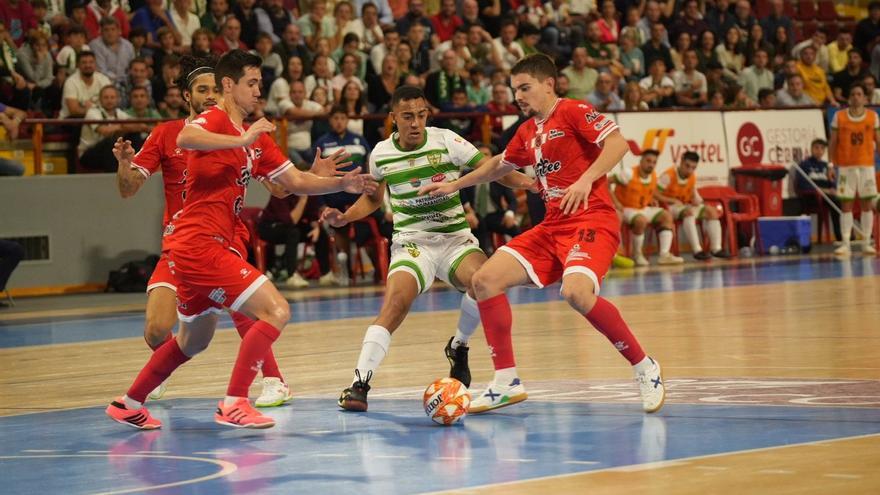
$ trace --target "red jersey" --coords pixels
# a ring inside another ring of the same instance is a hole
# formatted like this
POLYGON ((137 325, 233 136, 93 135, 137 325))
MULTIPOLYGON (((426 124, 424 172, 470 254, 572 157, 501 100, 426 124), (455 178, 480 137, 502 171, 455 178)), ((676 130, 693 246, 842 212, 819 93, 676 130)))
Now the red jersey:
MULTIPOLYGON (((547 206, 546 219, 562 217, 562 211, 559 206, 566 189, 580 178, 599 155, 602 149, 601 143, 612 131, 619 129, 615 122, 596 110, 587 102, 560 98, 544 120, 530 119, 521 125, 503 153, 502 160, 517 167, 533 166, 541 187, 542 196, 547 206)), ((588 198, 588 208, 564 218, 570 218, 600 210, 615 212, 604 176, 594 182, 588 198)))
POLYGON ((184 126, 185 121, 181 119, 158 124, 151 132, 140 151, 136 154, 132 161, 132 167, 148 178, 157 171, 161 169, 164 184, 165 204, 165 209, 163 217, 163 230, 174 214, 183 208, 186 178, 187 173, 186 169, 187 165, 186 158, 188 153, 176 145, 177 136, 184 126))
MULTIPOLYGON (((247 147, 209 151, 192 151, 188 153, 187 178, 185 191, 186 199, 183 209, 165 233, 169 242, 168 247, 200 245, 206 237, 222 242, 228 246, 235 240, 238 215, 244 206, 246 189, 251 176, 260 180, 273 179, 294 166, 280 150, 268 134, 262 134, 253 144, 247 147)), ((240 136, 245 130, 233 123, 226 112, 216 105, 187 124, 213 133, 240 136)))

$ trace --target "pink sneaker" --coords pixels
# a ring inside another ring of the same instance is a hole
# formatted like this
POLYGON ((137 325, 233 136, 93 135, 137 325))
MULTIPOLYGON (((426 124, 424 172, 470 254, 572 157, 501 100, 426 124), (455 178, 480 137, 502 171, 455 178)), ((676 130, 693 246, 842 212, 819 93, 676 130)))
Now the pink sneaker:
POLYGON ((252 406, 247 398, 241 398, 233 404, 229 406, 225 406, 222 400, 218 403, 218 407, 214 417, 216 423, 241 428, 265 429, 273 427, 276 424, 272 418, 264 415, 252 406))
POLYGON ((141 430, 152 430, 161 428, 161 422, 151 416, 148 410, 143 405, 140 409, 134 410, 130 409, 125 406, 123 399, 120 397, 112 401, 106 410, 106 414, 112 419, 117 422, 128 425, 141 430))

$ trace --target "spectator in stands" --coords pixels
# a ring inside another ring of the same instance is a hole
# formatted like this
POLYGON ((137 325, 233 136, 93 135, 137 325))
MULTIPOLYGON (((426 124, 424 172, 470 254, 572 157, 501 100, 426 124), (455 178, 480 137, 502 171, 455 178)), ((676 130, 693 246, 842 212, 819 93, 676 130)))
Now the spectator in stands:
POLYGON ((409 0, 407 13, 401 18, 396 20, 396 24, 398 31, 402 36, 410 31, 410 27, 415 24, 419 24, 423 26, 425 30, 424 36, 432 45, 435 44, 432 39, 435 34, 431 21, 425 14, 424 9, 425 5, 423 0, 409 0))
MULTIPOLYGON (((138 134, 148 130, 146 124, 127 124, 109 123, 107 124, 89 124, 83 126, 78 149, 80 164, 85 168, 95 171, 111 172, 117 169, 117 163, 112 151, 116 139, 123 136, 135 143, 139 138, 138 134)), ((131 118, 128 114, 118 108, 119 96, 117 87, 110 85, 106 85, 100 91, 100 103, 89 108, 85 115, 86 120, 127 120, 131 118)))
POLYGON ((500 56, 499 64, 498 68, 508 73, 513 65, 523 57, 524 53, 521 46, 515 42, 518 30, 516 24, 511 21, 505 21, 501 27, 499 37, 493 39, 493 48, 500 56))
POLYGON ((571 65, 562 70, 562 74, 566 75, 569 81, 569 90, 567 96, 574 99, 581 100, 585 100, 588 94, 594 89, 598 76, 598 72, 594 69, 587 66, 588 58, 586 48, 582 47, 578 47, 573 50, 572 56, 571 65))
POLYGON ((599 32, 599 42, 606 44, 617 44, 621 27, 618 21, 618 14, 614 0, 605 0, 601 2, 600 13, 600 17, 595 21, 599 32))
POLYGON ((429 74, 426 80, 425 87, 425 93, 429 103, 436 108, 440 108, 449 102, 454 89, 465 89, 465 80, 461 73, 456 70, 456 63, 457 59, 456 54, 453 50, 447 50, 442 56, 440 69, 429 74))
POLYGON ((734 82, 728 86, 725 96, 725 108, 730 109, 748 109, 757 108, 758 105, 755 99, 750 98, 743 87, 739 84, 734 82))
MULTIPOLYGON (((790 40, 794 39, 793 24, 792 20, 785 13, 785 0, 770 0, 770 11, 769 15, 763 18, 760 22, 767 36, 775 38, 779 28, 783 28, 787 39, 790 40)), ((785 54, 790 53, 786 50, 785 54)))
MULTIPOLYGON (((336 2, 333 10, 334 34, 328 37, 332 49, 338 49, 344 42, 344 38, 350 34, 350 27, 355 17, 352 4, 346 0, 336 2)), ((359 42, 355 49, 359 47, 359 42)))
POLYGON ((623 109, 623 104, 617 92, 617 87, 615 77, 606 72, 599 74, 594 90, 588 94, 586 99, 600 112, 607 112, 621 110, 623 109))
POLYGON ((274 48, 286 65, 292 57, 298 57, 301 61, 304 70, 303 74, 306 75, 311 65, 312 57, 302 38, 300 25, 296 23, 290 23, 284 30, 280 41, 274 48))
POLYGON ((164 0, 146 0, 145 5, 134 12, 130 22, 132 28, 137 27, 141 27, 147 32, 149 44, 158 43, 157 30, 162 27, 167 27, 173 31, 174 27, 173 23, 164 8, 164 0))
POLYGON ((43 31, 34 30, 29 37, 28 42, 22 46, 18 52, 19 68, 23 77, 29 82, 35 84, 32 88, 32 99, 38 102, 42 97, 43 93, 53 82, 53 62, 49 47, 49 39, 43 31))
POLYGON ((53 71, 53 81, 44 91, 42 100, 39 108, 45 115, 54 117, 58 115, 61 110, 63 103, 63 91, 67 76, 67 68, 55 64, 53 71))
POLYGON ((740 74, 738 80, 748 96, 754 101, 758 101, 758 94, 761 89, 768 89, 772 90, 774 86, 774 75, 767 67, 769 60, 769 55, 767 51, 763 49, 758 49, 752 58, 753 64, 745 68, 740 74))
POLYGON ((474 66, 482 68, 484 73, 490 68, 499 67, 501 63, 501 55, 496 49, 491 36, 484 28, 475 24, 468 26, 467 48, 474 66))
POLYGON ((412 49, 412 58, 410 64, 412 71, 421 77, 428 73, 430 69, 430 49, 431 45, 429 40, 426 36, 426 29, 421 23, 412 23, 407 34, 406 40, 412 49))
POLYGON ((752 13, 751 6, 751 2, 748 0, 738 0, 735 5, 734 14, 734 26, 738 28, 740 32, 740 38, 744 40, 749 33, 753 25, 758 22, 752 13))
POLYGON ((306 89, 303 81, 291 81, 290 86, 289 97, 279 102, 279 112, 284 118, 292 119, 288 124, 288 134, 287 141, 288 152, 292 161, 296 164, 307 164, 312 162, 313 157, 311 133, 314 119, 327 115, 325 109, 320 103, 306 99, 306 89))
POLYGON ((664 67, 669 68, 674 67, 669 48, 663 41, 666 31, 664 25, 658 22, 652 25, 651 28, 649 41, 641 47, 645 60, 646 66, 650 67, 655 59, 661 59, 664 63, 664 67))
MULTIPOLYGON (((454 118, 444 119, 436 124, 439 127, 447 128, 466 139, 471 140, 475 139, 479 129, 475 124, 475 119, 472 117, 458 117, 454 118)), ((468 100, 466 91, 463 87, 452 90, 450 100, 441 106, 439 110, 445 113, 467 113, 476 112, 476 107, 468 100)))
POLYGON ((706 74, 710 63, 719 63, 717 52, 715 51, 716 41, 715 34, 711 31, 706 31, 701 34, 698 47, 697 48, 697 53, 699 62, 698 66, 698 70, 706 74))
POLYGON ((744 51, 745 57, 745 63, 747 67, 754 64, 755 53, 759 50, 764 50, 768 56, 768 67, 775 54, 773 47, 764 37, 764 31, 760 24, 755 23, 752 27, 746 42, 744 51))
POLYGON ((133 59, 130 63, 127 69, 127 75, 117 86, 120 90, 120 98, 121 96, 120 106, 125 107, 129 106, 128 96, 131 92, 133 88, 144 88, 151 99, 153 98, 152 84, 148 77, 149 73, 149 69, 146 61, 142 59, 133 59))
POLYGON ((463 21, 456 13, 456 0, 440 0, 440 10, 435 16, 431 17, 430 21, 432 25, 433 31, 437 36, 440 42, 450 41, 453 35, 459 27, 463 25, 463 21))
MULTIPOLYGON (((382 62, 385 56, 389 54, 393 54, 397 55, 397 47, 400 42, 400 35, 395 28, 385 26, 383 29, 383 37, 382 42, 374 46, 370 51, 370 60, 374 73, 379 74, 382 70, 382 62)), ((401 68, 405 67, 401 64, 401 68)))
POLYGON ((540 42, 540 30, 535 25, 529 24, 523 24, 519 30, 519 34, 520 36, 517 42, 520 46, 525 56, 539 53, 538 43, 540 42))
POLYGON ((623 96, 623 103, 624 107, 623 110, 630 111, 644 111, 649 110, 648 104, 643 100, 642 89, 637 81, 630 81, 625 85, 623 96))
POLYGON ((610 45, 601 42, 601 31, 596 22, 592 22, 587 25, 585 46, 589 57, 586 65, 600 72, 607 72, 619 67, 617 49, 616 45, 610 45))
POLYGON ((367 86, 367 100, 372 112, 376 113, 387 112, 394 90, 403 83, 398 59, 395 54, 389 54, 383 59, 381 72, 377 75, 371 73, 367 86))
MULTIPOLYGON (((241 42, 246 46, 251 47, 255 46, 256 38, 260 31, 259 25, 255 9, 254 8, 256 0, 239 0, 233 2, 232 13, 237 18, 240 23, 240 32, 239 37, 241 42)), ((229 49, 234 49, 234 46, 229 49)))
MULTIPOLYGON (((464 197, 471 205, 477 221, 476 234, 482 248, 486 253, 491 253, 496 249, 492 238, 494 234, 512 237, 518 236, 521 232, 516 215, 518 204, 517 195, 514 191, 495 182, 479 184, 473 188, 472 197, 464 197)), ((498 153, 493 148, 478 142, 474 145, 488 157, 498 153)))
POLYGON ((813 47, 816 53, 815 58, 815 63, 827 73, 829 69, 829 57, 828 48, 826 45, 826 33, 819 28, 811 37, 795 45, 792 50, 792 54, 794 58, 800 58, 801 51, 806 47, 809 46, 813 47))
POLYGON ((179 60, 177 56, 169 56, 164 59, 158 75, 151 80, 150 85, 152 88, 152 95, 154 102, 158 105, 164 98, 167 89, 175 85, 175 81, 179 78, 181 68, 179 60))
POLYGON ((108 77, 96 70, 95 56, 90 52, 81 52, 79 58, 77 66, 78 70, 66 79, 63 90, 60 118, 76 117, 81 118, 85 116, 86 112, 96 104, 101 88, 112 84, 108 77))
POLYGON ((221 30, 221 34, 214 38, 211 48, 213 53, 217 55, 221 55, 231 50, 235 49, 248 50, 248 45, 242 41, 241 37, 242 31, 242 25, 238 18, 230 15, 226 19, 221 30))
MULTIPOLYGON (((644 16, 637 25, 640 31, 640 38, 644 44, 651 40, 652 34, 653 26, 658 23, 662 24, 669 19, 663 19, 663 13, 660 4, 657 0, 649 0, 645 3, 644 12, 644 16)), ((668 48, 670 45, 668 34, 665 29, 660 33, 659 41, 668 48)), ((650 66, 650 60, 645 62, 650 66)))
MULTIPOLYGON (((128 96, 129 103, 128 107, 125 111, 133 118, 142 119, 149 118, 158 119, 162 117, 160 113, 152 106, 152 102, 146 88, 142 87, 133 87, 128 96)), ((173 87, 178 90, 179 93, 179 88, 173 87)))
POLYGON ((682 70, 683 66, 683 54, 691 48, 691 36, 686 32, 681 32, 675 39, 674 47, 670 49, 670 55, 673 63, 672 72, 682 70))
POLYGON ((787 83, 788 78, 793 75, 799 75, 799 72, 797 68, 797 60, 791 59, 787 59, 776 72, 774 76, 774 88, 783 88, 787 83))
POLYGON ((880 2, 873 1, 868 4, 868 17, 858 22, 854 36, 854 46, 865 54, 880 35, 880 2))
MULTIPOLYGON (((263 77, 263 88, 269 88, 276 78, 280 77, 284 71, 285 67, 279 55, 273 51, 272 37, 264 32, 258 33, 255 49, 250 52, 257 55, 262 59, 261 70, 263 77)), ((262 94, 269 93, 264 89, 262 94)))
POLYGON ((635 32, 622 33, 620 37, 621 41, 620 60, 622 68, 622 73, 627 81, 637 81, 644 77, 645 71, 645 65, 643 53, 637 45, 635 37, 635 32))
POLYGON ((349 54, 354 56, 357 61, 355 72, 356 77, 363 81, 366 79, 367 69, 367 65, 366 55, 359 49, 360 41, 355 33, 351 32, 344 36, 342 44, 331 54, 331 58, 337 63, 337 66, 341 66, 344 55, 349 54))
POLYGON ((713 5, 707 6, 705 18, 707 30, 720 33, 726 32, 726 30, 734 24, 734 16, 730 4, 730 0, 716 0, 713 5))
POLYGON ((0 5, 0 20, 7 29, 9 37, 16 47, 20 46, 26 41, 26 37, 29 31, 38 27, 37 19, 29 2, 22 0, 4 0, 0 5))
MULTIPOLYGON (((500 83, 492 85, 492 100, 486 106, 488 111, 494 113, 503 113, 513 115, 518 114, 518 107, 510 101, 510 94, 507 85, 500 83)), ((491 133, 493 142, 499 140, 504 131, 504 127, 505 118, 501 116, 494 116, 492 119, 491 133)))
MULTIPOLYGON (((315 254, 322 276, 321 282, 324 286, 324 275, 330 273, 328 236, 319 225, 320 212, 323 207, 323 197, 315 197, 290 195, 284 198, 271 197, 263 211, 256 229, 260 238, 271 244, 284 244, 284 253, 282 262, 283 270, 288 276, 283 284, 297 288, 308 287, 309 283, 298 272, 298 247, 300 242, 310 241, 314 246, 315 254)), ((267 267, 275 267, 275 249, 267 249, 267 267)))
POLYGON ((86 4, 85 0, 74 0, 72 4, 67 6, 69 19, 69 23, 74 25, 83 26, 86 20, 86 4))
POLYGON ((719 44, 715 48, 718 60, 721 64, 724 70, 725 77, 735 81, 745 64, 745 57, 743 51, 743 46, 741 43, 741 31, 736 27, 731 27, 725 34, 724 42, 719 44))
POLYGON ((86 31, 80 26, 73 25, 68 28, 64 35, 64 45, 56 55, 55 60, 58 65, 66 68, 69 75, 77 70, 79 56, 82 51, 91 51, 90 47, 86 44, 86 31))
POLYGON ((833 106, 839 106, 828 83, 825 71, 815 63, 816 49, 812 46, 806 46, 801 50, 800 59, 797 63, 797 68, 799 73, 803 79, 805 93, 814 101, 819 105, 823 105, 827 103, 833 106))
POLYGON ((187 110, 179 87, 175 86, 167 89, 165 96, 161 105, 160 106, 160 114, 161 118, 170 119, 179 119, 187 116, 187 110))
POLYGON ((284 0, 268 0, 260 6, 256 8, 255 12, 260 31, 266 33, 271 37, 273 44, 276 44, 280 42, 287 27, 296 23, 296 20, 292 12, 285 9, 284 0))
MULTIPOLYGON (((25 256, 25 252, 22 246, 18 243, 10 240, 0 239, 0 291, 6 291, 8 281, 11 275, 20 262, 25 256)), ((7 307, 7 302, 0 302, 0 307, 7 307)))
POLYGON ((807 106, 816 106, 817 104, 804 90, 804 80, 801 75, 797 74, 789 77, 785 88, 778 90, 776 94, 777 106, 784 107, 807 106))
POLYGON ((364 135, 363 126, 364 122, 361 116, 367 114, 367 108, 365 94, 359 81, 350 81, 344 85, 337 104, 339 106, 346 110, 348 117, 348 129, 352 132, 359 135, 364 135))
POLYGON ((724 77, 724 70, 721 64, 715 60, 709 63, 704 74, 707 80, 707 90, 710 96, 715 91, 720 91, 724 94, 729 84, 728 80, 724 77))
POLYGON ((555 84, 554 91, 557 97, 561 98, 566 97, 570 89, 570 82, 569 77, 562 73, 559 73, 556 79, 555 84))
POLYGON ((307 47, 311 50, 316 50, 318 39, 333 35, 334 25, 332 17, 326 16, 327 5, 325 0, 310 0, 309 5, 308 15, 302 15, 297 22, 301 29, 301 33, 305 40, 307 47))
POLYGON ((777 107, 776 93, 773 89, 764 89, 759 90, 757 99, 759 107, 763 109, 771 109, 777 107))
MULTIPOLYGON (((14 140, 18 138, 20 126, 21 122, 27 117, 27 113, 23 110, 0 103, 0 123, 6 132, 6 136, 8 140, 14 140)), ((14 174, 18 176, 22 174, 14 174)))
POLYGON ((484 106, 492 100, 491 89, 487 83, 487 79, 481 67, 473 66, 468 72, 468 78, 465 87, 468 98, 468 100, 478 106, 484 106))
POLYGON ((356 84, 360 88, 362 92, 365 90, 364 83, 357 75, 357 70, 359 61, 356 55, 347 53, 342 57, 341 72, 332 78, 330 84, 334 94, 334 100, 339 100, 341 96, 344 86, 350 83, 356 84))
POLYGON ((214 35, 219 34, 221 28, 228 17, 232 15, 229 6, 229 0, 209 0, 208 5, 208 11, 204 13, 200 19, 200 24, 202 28, 210 30, 214 35))
POLYGON ((617 39, 621 40, 626 36, 631 36, 638 47, 648 40, 648 37, 642 38, 642 33, 638 25, 641 20, 641 16, 640 7, 631 4, 626 10, 624 24, 617 39))
POLYGON ((697 70, 698 58, 695 50, 690 49, 684 52, 683 69, 679 71, 674 72, 672 77, 675 85, 675 97, 678 105, 688 107, 699 107, 707 102, 707 81, 705 75, 697 70))
POLYGON ((708 102, 701 108, 705 109, 716 110, 723 110, 725 107, 725 97, 724 92, 720 89, 715 89, 710 91, 709 90, 708 102))
POLYGON ((467 46, 468 33, 466 28, 460 27, 454 34, 450 40, 440 43, 434 51, 434 58, 432 62, 432 70, 436 70, 440 67, 440 63, 443 55, 447 50, 453 50, 456 54, 456 70, 463 74, 476 65, 467 46))
POLYGON ((97 38, 100 34, 100 22, 104 19, 110 17, 115 18, 119 23, 122 37, 128 39, 130 34, 130 26, 127 14, 117 3, 111 0, 92 0, 86 7, 86 18, 83 26, 85 29, 90 40, 97 38))
POLYGON ((157 30, 156 36, 158 40, 158 46, 154 49, 153 56, 154 67, 161 68, 166 57, 177 57, 179 49, 176 44, 176 39, 173 31, 166 27, 162 27, 157 30))
MULTIPOLYGON (((814 139, 811 144, 811 155, 797 165, 821 191, 825 193, 839 209, 841 205, 837 195, 835 180, 828 163, 824 159, 827 147, 827 141, 820 139, 814 139)), ((801 203, 802 211, 816 212, 820 202, 824 201, 810 182, 800 173, 792 168, 789 173, 794 180, 794 190, 801 203)), ((834 235, 836 240, 841 240, 840 223, 840 216, 834 209, 827 207, 832 222, 834 235)))
POLYGON ((476 0, 463 0, 461 3, 461 18, 465 27, 469 28, 474 25, 476 25, 485 28, 485 26, 479 15, 479 6, 476 0))
POLYGON ((193 0, 172 0, 171 7, 168 11, 169 16, 175 29, 177 35, 179 35, 178 45, 186 48, 191 46, 193 33, 201 27, 199 19, 193 12, 193 0))
POLYGON ((775 53, 772 65, 773 67, 777 67, 782 64, 789 57, 793 47, 793 42, 794 38, 789 37, 787 30, 780 25, 775 32, 771 41, 775 53))
POLYGON ((639 83, 643 91, 643 100, 652 108, 668 108, 673 106, 674 102, 673 98, 675 91, 675 85, 673 80, 667 76, 665 63, 662 58, 656 58, 649 67, 649 75, 641 80, 639 83))
POLYGON ((278 78, 273 81, 269 89, 265 111, 272 115, 279 115, 281 111, 279 106, 281 102, 290 98, 290 86, 293 81, 304 81, 304 68, 302 60, 297 56, 291 56, 287 63, 287 70, 278 78))
POLYGON ((869 105, 880 105, 880 88, 877 88, 876 80, 873 75, 867 74, 862 81, 862 82, 865 87, 867 99, 869 105))
POLYGON ((127 39, 122 38, 119 23, 114 17, 106 17, 100 21, 101 36, 88 43, 95 56, 98 70, 109 78, 114 83, 121 83, 124 79, 130 63, 134 58, 134 53, 132 45, 127 39))
POLYGON ((854 83, 862 82, 869 73, 863 66, 861 53, 858 50, 854 49, 849 51, 847 64, 843 70, 834 74, 833 75, 831 86, 835 99, 841 101, 848 99, 850 89, 854 83))
POLYGON ((154 67, 153 53, 154 53, 152 49, 146 46, 147 42, 147 34, 143 28, 137 27, 139 28, 132 28, 130 32, 129 41, 131 42, 133 51, 135 58, 141 58, 147 61, 149 66, 154 67))
POLYGON ((677 21, 673 24, 670 30, 671 39, 677 40, 681 33, 687 33, 690 37, 692 42, 696 42, 700 34, 709 29, 709 25, 704 21, 700 11, 698 0, 686 0, 683 5, 681 15, 677 21))
POLYGON ((852 33, 845 31, 839 32, 836 40, 828 44, 827 47, 829 62, 829 72, 833 74, 842 71, 846 67, 848 60, 848 52, 853 49, 852 38, 852 33))
POLYGON ((349 27, 349 31, 357 35, 360 42, 359 49, 366 53, 370 53, 372 48, 382 43, 384 36, 383 29, 379 21, 379 13, 376 4, 368 1, 362 4, 360 17, 353 20, 349 27))
POLYGON ((493 36, 498 36, 503 28, 503 24, 506 20, 506 16, 513 11, 513 9, 509 0, 478 0, 478 4, 480 12, 480 17, 486 30, 493 36))

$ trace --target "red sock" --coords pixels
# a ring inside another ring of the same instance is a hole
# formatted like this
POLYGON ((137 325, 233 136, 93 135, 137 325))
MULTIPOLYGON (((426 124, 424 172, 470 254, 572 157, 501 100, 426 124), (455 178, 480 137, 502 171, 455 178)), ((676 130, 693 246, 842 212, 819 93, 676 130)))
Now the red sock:
MULTIPOLYGON (((282 382, 284 381, 271 347, 266 355, 262 368, 262 373, 263 377, 272 377, 279 378, 282 382)), ((256 321, 241 313, 237 312, 233 312, 231 316, 239 335, 243 338, 251 327, 256 321)))
POLYGON ((263 365, 265 358, 273 343, 280 335, 280 330, 266 322, 259 320, 252 324, 243 338, 232 373, 227 391, 227 396, 236 397, 247 397, 249 388, 251 384, 263 365))
POLYGON ((163 345, 173 338, 173 336, 172 332, 169 332, 166 337, 166 338, 162 340, 159 344, 154 346, 145 338, 145 340, 148 346, 154 351, 158 349, 163 345))
POLYGON ((507 296, 503 293, 494 297, 477 302, 486 339, 491 351, 491 356, 496 370, 514 367, 515 363, 512 347, 512 313, 507 296))
POLYGON ((168 339, 164 344, 154 351, 148 362, 139 373, 126 395, 133 400, 144 403, 147 395, 164 381, 181 365, 191 359, 181 351, 176 339, 168 339))
POLYGON ((590 323, 605 336, 630 363, 634 365, 641 361, 646 357, 638 341, 622 318, 617 308, 604 298, 598 297, 596 303, 590 312, 585 316, 590 323))

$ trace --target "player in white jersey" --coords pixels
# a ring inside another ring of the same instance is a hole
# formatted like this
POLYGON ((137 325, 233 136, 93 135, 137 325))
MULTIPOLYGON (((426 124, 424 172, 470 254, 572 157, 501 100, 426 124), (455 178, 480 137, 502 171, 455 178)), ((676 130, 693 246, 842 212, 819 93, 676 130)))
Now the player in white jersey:
MULTIPOLYGON (((375 194, 362 196, 344 213, 332 208, 324 211, 323 219, 336 228, 367 216, 382 205, 386 187, 389 194, 394 223, 392 253, 383 305, 375 321, 367 329, 352 385, 343 391, 337 404, 345 410, 365 411, 372 374, 387 354, 393 332, 400 326, 416 296, 429 289, 436 277, 463 292, 460 317, 456 334, 447 344, 445 352, 451 366, 450 375, 469 387, 471 378, 467 360, 469 339, 481 320, 471 286, 471 277, 487 258, 472 234, 458 193, 438 197, 419 196, 418 191, 423 184, 457 180, 464 169, 471 169, 491 160, 470 143, 450 130, 425 126, 429 112, 427 101, 421 89, 413 86, 401 86, 392 97, 392 117, 398 129, 391 137, 377 144, 369 158, 370 173, 380 184, 375 194)), ((524 174, 516 172, 504 178, 505 185, 516 188, 531 188, 535 181, 524 174)))

